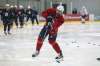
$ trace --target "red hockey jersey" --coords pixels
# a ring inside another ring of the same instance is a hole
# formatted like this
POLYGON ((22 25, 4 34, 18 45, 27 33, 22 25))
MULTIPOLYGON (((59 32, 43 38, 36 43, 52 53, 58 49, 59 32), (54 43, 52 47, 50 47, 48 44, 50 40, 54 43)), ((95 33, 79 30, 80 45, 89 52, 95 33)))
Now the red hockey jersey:
POLYGON ((50 15, 49 14, 54 16, 55 17, 53 21, 54 21, 52 25, 52 28, 54 28, 50 31, 54 30, 57 31, 60 26, 61 25, 65 22, 64 21, 63 15, 62 15, 56 12, 58 11, 54 8, 48 8, 48 9, 42 12, 42 16, 45 18, 46 18, 50 15))

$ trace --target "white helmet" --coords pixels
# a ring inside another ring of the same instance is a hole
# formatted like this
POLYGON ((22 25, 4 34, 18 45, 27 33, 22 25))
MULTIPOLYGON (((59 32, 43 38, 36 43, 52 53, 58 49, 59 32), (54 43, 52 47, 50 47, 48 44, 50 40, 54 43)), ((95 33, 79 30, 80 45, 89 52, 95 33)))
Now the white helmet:
POLYGON ((23 8, 23 6, 21 5, 18 7, 23 8))
POLYGON ((64 11, 64 7, 62 5, 58 5, 57 10, 58 10, 63 13, 64 11))
POLYGON ((16 8, 17 8, 17 5, 13 6, 16 8))
POLYGON ((10 7, 13 8, 15 6, 11 5, 10 7))
POLYGON ((28 8, 29 9, 32 7, 29 5, 28 8))
POLYGON ((4 5, 7 7, 8 7, 11 5, 9 4, 4 5))

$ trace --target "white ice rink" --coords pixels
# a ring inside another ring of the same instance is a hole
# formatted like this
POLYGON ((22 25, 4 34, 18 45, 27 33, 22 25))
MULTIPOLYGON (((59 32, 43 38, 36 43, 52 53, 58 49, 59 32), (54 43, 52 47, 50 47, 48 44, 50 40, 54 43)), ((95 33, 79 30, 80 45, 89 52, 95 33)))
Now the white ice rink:
POLYGON ((80 24, 64 24, 60 27, 57 39, 57 41, 59 44, 63 52, 64 56, 64 61, 63 61, 60 63, 56 63, 54 58, 55 58, 57 54, 55 52, 52 47, 48 44, 48 40, 46 39, 42 48, 41 51, 40 55, 38 57, 34 58, 31 57, 33 52, 35 51, 36 44, 36 40, 40 31, 43 26, 37 25, 36 25, 32 27, 26 26, 25 28, 19 29, 21 28, 15 29, 15 27, 12 31, 12 35, 9 35, 5 36, 2 31, 0 34, 0 66, 100 66, 100 61, 97 61, 96 58, 99 57, 100 57, 100 23, 91 23, 89 24, 84 24, 86 25, 80 24))

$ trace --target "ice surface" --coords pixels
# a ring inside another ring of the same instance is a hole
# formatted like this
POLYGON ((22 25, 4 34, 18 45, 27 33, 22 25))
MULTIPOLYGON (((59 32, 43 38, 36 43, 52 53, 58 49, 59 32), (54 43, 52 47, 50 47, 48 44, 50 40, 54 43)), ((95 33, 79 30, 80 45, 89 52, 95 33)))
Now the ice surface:
POLYGON ((54 58, 55 58, 57 54, 55 52, 49 44, 47 38, 46 39, 42 48, 39 56, 35 58, 33 58, 31 57, 32 53, 34 53, 36 45, 36 40, 40 31, 42 27, 41 25, 36 25, 32 27, 31 26, 27 26, 21 29, 19 28, 13 28, 12 33, 12 35, 9 35, 5 36, 2 31, 0 34, 0 66, 100 66, 100 61, 97 61, 96 58, 99 57, 100 57, 100 24, 96 24, 92 23, 90 24, 84 24, 86 25, 80 24, 64 24, 60 27, 57 39, 57 41, 59 44, 63 52, 64 56, 64 61, 63 61, 60 63, 56 63, 54 58))

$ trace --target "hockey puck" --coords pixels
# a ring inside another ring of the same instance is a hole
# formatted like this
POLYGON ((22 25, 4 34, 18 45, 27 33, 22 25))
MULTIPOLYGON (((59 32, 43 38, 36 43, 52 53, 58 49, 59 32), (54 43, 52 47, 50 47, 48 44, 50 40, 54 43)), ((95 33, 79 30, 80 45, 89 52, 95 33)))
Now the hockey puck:
POLYGON ((97 58, 98 61, 100 61, 100 58, 97 58))
POLYGON ((99 44, 98 46, 100 46, 99 44))
POLYGON ((90 42, 87 44, 92 44, 90 42))
POLYGON ((77 46, 75 47, 79 47, 81 46, 77 46))
POLYGON ((97 44, 92 44, 95 45, 97 44))

